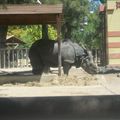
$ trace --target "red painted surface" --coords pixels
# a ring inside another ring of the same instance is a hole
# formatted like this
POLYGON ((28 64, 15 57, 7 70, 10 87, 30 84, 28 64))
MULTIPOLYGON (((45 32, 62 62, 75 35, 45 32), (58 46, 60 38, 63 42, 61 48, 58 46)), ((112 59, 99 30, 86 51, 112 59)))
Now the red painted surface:
POLYGON ((113 43, 108 43, 108 48, 120 48, 120 42, 111 42, 113 43))
POLYGON ((120 1, 117 1, 116 4, 116 9, 120 8, 120 1))
POLYGON ((120 59, 120 53, 111 53, 113 54, 109 54, 109 58, 112 59, 120 59))
POLYGON ((120 31, 108 31, 108 37, 120 37, 120 31))
POLYGON ((99 8, 100 13, 101 12, 105 11, 105 5, 100 5, 99 8))

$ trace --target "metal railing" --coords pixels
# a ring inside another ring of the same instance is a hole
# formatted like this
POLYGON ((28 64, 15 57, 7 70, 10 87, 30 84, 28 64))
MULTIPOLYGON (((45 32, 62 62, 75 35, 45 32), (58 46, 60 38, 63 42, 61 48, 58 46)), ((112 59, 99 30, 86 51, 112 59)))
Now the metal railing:
POLYGON ((30 67, 31 65, 30 66, 30 61, 28 55, 28 51, 30 50, 26 48, 24 49, 0 49, 0 68, 17 68, 30 67))

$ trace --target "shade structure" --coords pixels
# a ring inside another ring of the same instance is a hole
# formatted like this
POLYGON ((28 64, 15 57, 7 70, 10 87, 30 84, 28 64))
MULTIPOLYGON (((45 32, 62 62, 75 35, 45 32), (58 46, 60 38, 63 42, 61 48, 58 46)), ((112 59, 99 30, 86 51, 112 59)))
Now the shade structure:
POLYGON ((16 4, 18 5, 4 5, 6 6, 0 5, 0 25, 10 25, 31 24, 56 24, 57 22, 57 17, 58 15, 62 15, 63 7, 63 5, 62 4, 52 5, 42 5, 36 4, 30 5, 32 4, 28 5, 20 5, 16 4))
POLYGON ((59 71, 58 75, 61 75, 61 42, 60 38, 61 24, 63 12, 63 5, 61 4, 52 5, 48 5, 42 4, 44 5, 36 4, 21 4, 23 5, 13 4, 10 5, 8 4, 4 5, 0 5, 0 25, 27 25, 44 24, 56 24, 57 28, 57 36, 59 49, 58 52, 58 60, 59 66, 58 64, 59 71))

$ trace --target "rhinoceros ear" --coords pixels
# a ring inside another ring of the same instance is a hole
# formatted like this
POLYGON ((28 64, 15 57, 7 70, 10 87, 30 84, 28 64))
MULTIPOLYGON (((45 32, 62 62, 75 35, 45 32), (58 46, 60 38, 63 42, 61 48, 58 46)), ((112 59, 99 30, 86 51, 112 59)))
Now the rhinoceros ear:
POLYGON ((82 44, 81 43, 82 49, 83 47, 85 54, 86 52, 86 55, 90 56, 92 59, 92 55, 93 56, 91 51, 86 47, 82 44))
POLYGON ((92 63, 94 63, 93 58, 92 51, 88 49, 87 49, 83 46, 81 47, 84 49, 85 55, 86 56, 89 58, 89 62, 92 63))

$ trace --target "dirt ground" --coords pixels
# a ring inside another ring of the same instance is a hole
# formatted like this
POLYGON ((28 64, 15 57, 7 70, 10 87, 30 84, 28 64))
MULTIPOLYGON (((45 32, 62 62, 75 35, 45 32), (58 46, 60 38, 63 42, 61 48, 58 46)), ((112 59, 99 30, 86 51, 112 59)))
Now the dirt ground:
MULTIPOLYGON (((41 78, 39 79, 41 80, 35 81, 37 80, 30 82, 29 81, 25 83, 14 82, 14 84, 12 83, 6 84, 8 83, 1 85, 4 86, 30 86, 28 87, 37 86, 37 87, 40 86, 38 87, 45 86, 86 86, 97 85, 100 83, 97 80, 97 79, 96 75, 91 75, 87 73, 81 68, 76 68, 72 67, 70 70, 69 74, 70 75, 66 76, 62 73, 62 76, 60 77, 59 78, 57 74, 58 72, 57 70, 53 70, 53 72, 48 74, 43 74, 41 78)), ((18 77, 17 80, 19 77, 18 75, 18 77)))
POLYGON ((58 72, 57 70, 53 70, 53 72, 48 74, 43 74, 42 76, 38 75, 32 75, 31 70, 29 69, 26 70, 30 72, 23 72, 26 71, 24 68, 21 74, 21 70, 5 70, 8 71, 10 74, 10 72, 14 72, 13 73, 17 71, 18 75, 11 75, 7 76, 7 75, 4 76, 0 75, 0 97, 26 97, 45 96, 72 96, 91 95, 119 95, 120 93, 120 86, 119 88, 120 82, 120 77, 117 76, 117 74, 103 74, 91 75, 85 72, 83 69, 79 68, 75 69, 77 68, 72 67, 72 68, 70 71, 68 76, 63 75, 63 73, 61 77, 58 77, 58 72), (2 81, 5 84, 1 84, 2 81))

